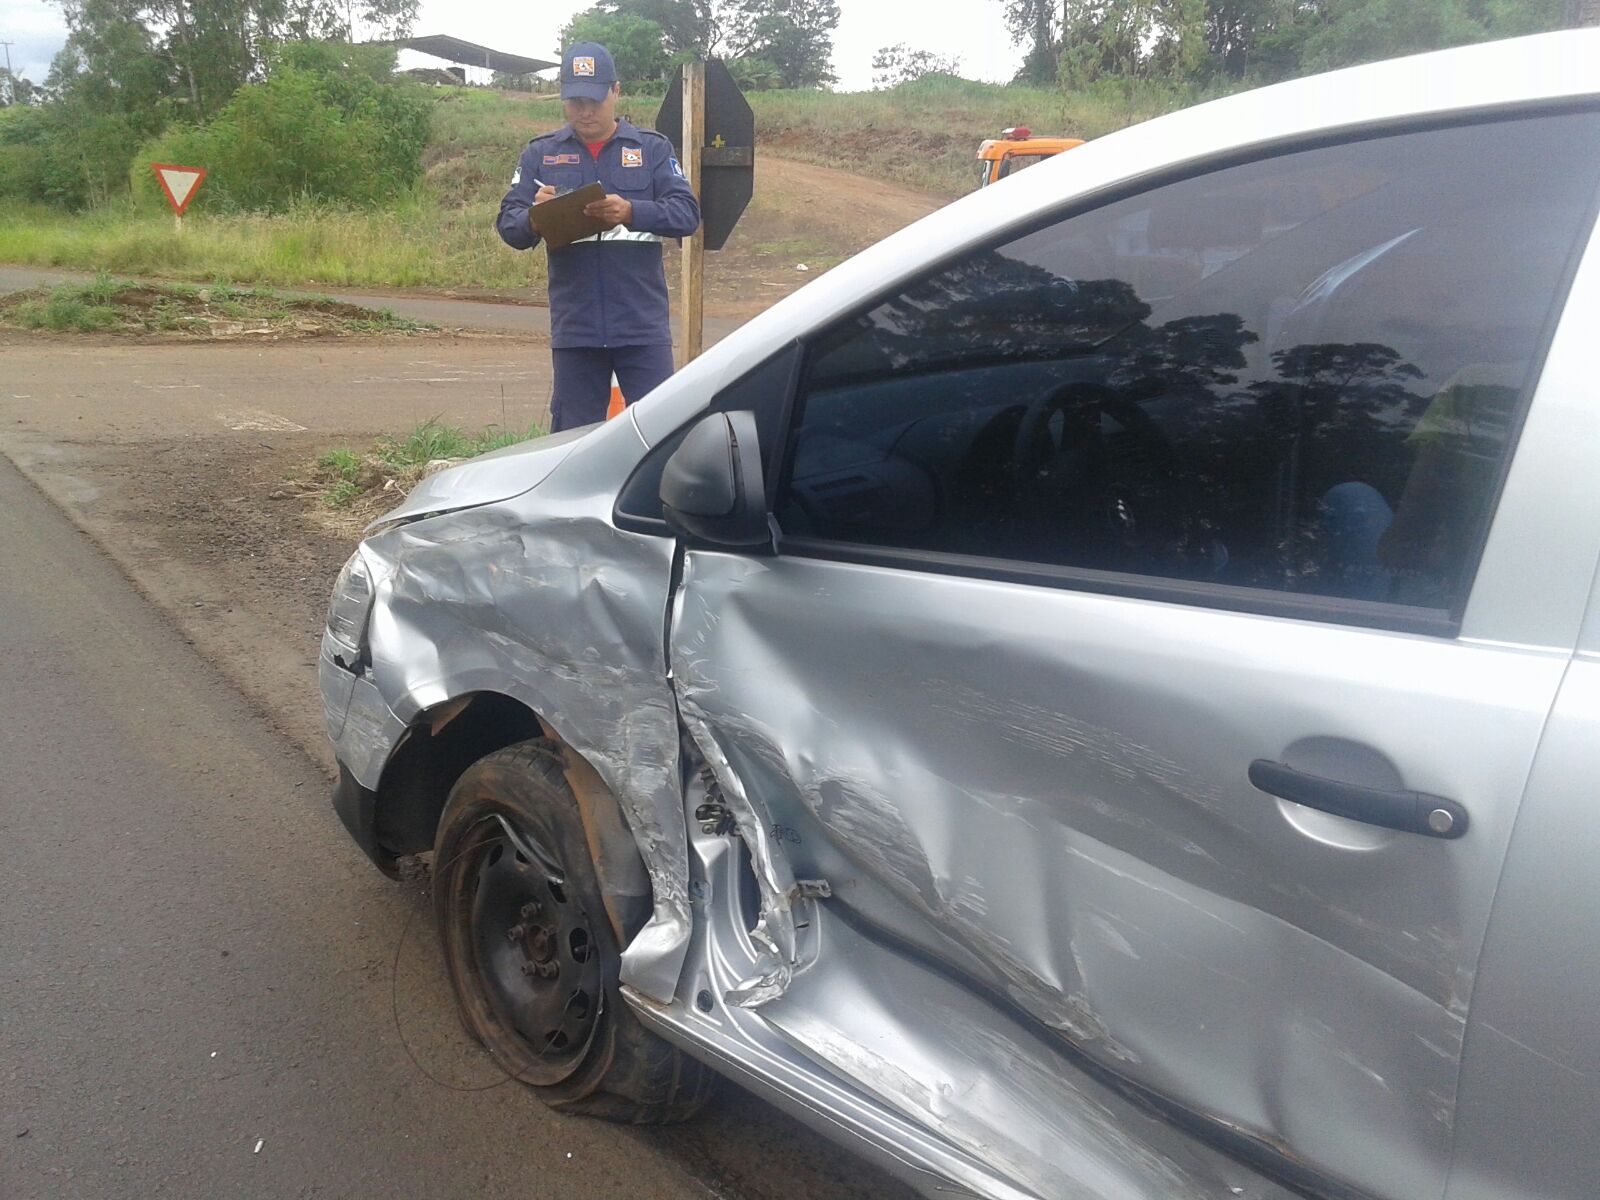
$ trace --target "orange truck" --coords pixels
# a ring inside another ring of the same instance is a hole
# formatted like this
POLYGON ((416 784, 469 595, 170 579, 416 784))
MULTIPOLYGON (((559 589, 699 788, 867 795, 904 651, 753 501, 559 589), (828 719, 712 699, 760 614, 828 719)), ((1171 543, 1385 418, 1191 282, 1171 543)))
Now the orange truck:
POLYGON ((1083 144, 1083 139, 1043 137, 1034 137, 1027 127, 1019 126, 1003 130, 1000 138, 983 140, 976 155, 982 167, 977 187, 982 188, 1049 157, 1083 144))

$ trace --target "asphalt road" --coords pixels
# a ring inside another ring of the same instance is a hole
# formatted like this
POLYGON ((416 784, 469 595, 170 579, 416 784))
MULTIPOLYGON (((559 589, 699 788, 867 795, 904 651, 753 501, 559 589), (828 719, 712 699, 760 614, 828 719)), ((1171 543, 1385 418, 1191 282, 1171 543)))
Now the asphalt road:
POLYGON ((8 711, 0 726, 0 1168, 0 1195, 7 1199, 180 1196, 766 1197, 900 1195, 900 1190, 736 1090, 692 1126, 650 1131, 555 1116, 498 1073, 456 1024, 420 890, 390 883, 366 865, 328 809, 325 776, 260 718, 59 511, 0 459, 0 694, 8 711))
POLYGON ((0 690, 8 710, 0 740, 0 1196, 485 1196, 709 1195, 686 1168, 624 1130, 555 1117, 497 1074, 450 1024, 424 913, 402 951, 391 1004, 391 972, 403 927, 422 900, 375 875, 345 842, 326 803, 326 778, 273 736, 77 531, 6 464, 0 464, 0 690), (425 1069, 451 1087, 430 1081, 398 1043, 401 1030, 425 1069))

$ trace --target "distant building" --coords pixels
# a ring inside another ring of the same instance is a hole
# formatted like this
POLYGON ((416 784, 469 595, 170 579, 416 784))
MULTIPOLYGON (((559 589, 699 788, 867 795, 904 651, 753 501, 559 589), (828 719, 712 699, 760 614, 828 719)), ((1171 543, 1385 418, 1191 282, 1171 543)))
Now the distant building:
MULTIPOLYGON (((433 35, 377 43, 415 51, 459 65, 446 71, 433 70, 433 76, 445 74, 452 76, 449 82, 465 83, 467 78, 466 68, 486 69, 501 77, 523 78, 531 76, 540 71, 558 67, 561 63, 500 51, 448 35, 433 35)), ((404 72, 420 79, 429 69, 420 68, 404 72)), ((447 82, 441 79, 428 78, 428 82, 447 82)))

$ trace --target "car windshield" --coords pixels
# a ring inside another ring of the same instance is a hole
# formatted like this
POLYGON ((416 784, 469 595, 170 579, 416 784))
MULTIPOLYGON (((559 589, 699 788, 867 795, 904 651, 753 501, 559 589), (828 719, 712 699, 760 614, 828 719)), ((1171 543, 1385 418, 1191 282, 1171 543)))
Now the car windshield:
POLYGON ((1038 152, 1015 152, 1006 156, 1002 163, 1001 176, 1004 177, 1036 164, 1053 155, 1049 152, 1040 151, 1038 152))

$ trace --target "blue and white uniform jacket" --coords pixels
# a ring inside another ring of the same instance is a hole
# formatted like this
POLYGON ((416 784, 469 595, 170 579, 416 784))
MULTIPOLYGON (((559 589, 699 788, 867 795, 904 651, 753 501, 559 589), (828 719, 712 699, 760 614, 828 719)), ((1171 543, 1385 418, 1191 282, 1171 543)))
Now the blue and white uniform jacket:
POLYGON ((551 335, 553 348, 670 344, 670 310, 662 257, 662 240, 690 236, 700 225, 699 205, 664 136, 620 120, 615 134, 595 160, 570 124, 527 143, 496 223, 501 239, 516 249, 530 249, 541 240, 529 225, 528 212, 541 182, 563 189, 595 182, 633 203, 633 222, 549 253, 548 292, 551 311, 551 335))

